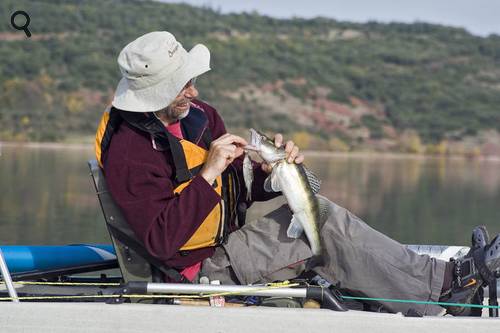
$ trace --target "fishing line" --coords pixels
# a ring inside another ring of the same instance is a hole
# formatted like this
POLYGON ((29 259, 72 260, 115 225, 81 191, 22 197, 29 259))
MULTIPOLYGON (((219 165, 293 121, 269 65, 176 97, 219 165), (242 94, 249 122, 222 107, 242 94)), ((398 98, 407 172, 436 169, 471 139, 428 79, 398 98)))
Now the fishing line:
MULTIPOLYGON (((15 284, 28 285, 44 285, 65 286, 119 286, 122 284, 118 283, 98 283, 76 282, 41 282, 21 281, 16 281, 12 282, 15 284)), ((3 280, 0 284, 4 284, 3 280)))
POLYGON ((408 303, 428 305, 451 306, 460 307, 481 308, 496 309, 500 309, 500 306, 485 305, 473 304, 451 303, 445 302, 423 301, 413 300, 391 299, 387 298, 375 298, 365 297, 343 296, 342 294, 341 298, 346 299, 358 300, 375 301, 383 302, 402 303, 408 303))
POLYGON ((7 301, 15 299, 22 300, 55 300, 72 299, 93 298, 91 299, 98 298, 106 298, 110 299, 115 298, 203 298, 196 295, 148 295, 132 294, 130 295, 72 295, 50 296, 20 296, 16 298, 10 297, 0 297, 0 301, 7 301))
MULTIPOLYGON (((39 300, 62 299, 97 298, 192 298, 197 299, 221 296, 227 296, 238 295, 242 292, 236 291, 232 292, 227 292, 192 295, 157 295, 159 294, 151 295, 147 294, 143 295, 138 294, 128 295, 77 295, 55 296, 26 296, 18 297, 19 300, 39 300)), ((476 308, 500 309, 500 306, 473 304, 454 303, 430 301, 408 300, 401 299, 379 298, 363 297, 347 296, 341 295, 342 299, 370 301, 398 303, 406 303, 427 305, 450 306, 476 308)), ((74 286, 120 286, 120 283, 93 283, 71 282, 40 282, 18 281, 13 284, 34 285, 74 286)), ((282 282, 269 284, 262 288, 254 290, 259 291, 282 288, 299 286, 299 283, 292 283, 286 281, 282 282)), ((12 300, 12 297, 0 297, 0 301, 5 301, 12 300)), ((2 280, 0 284, 5 284, 2 280)))

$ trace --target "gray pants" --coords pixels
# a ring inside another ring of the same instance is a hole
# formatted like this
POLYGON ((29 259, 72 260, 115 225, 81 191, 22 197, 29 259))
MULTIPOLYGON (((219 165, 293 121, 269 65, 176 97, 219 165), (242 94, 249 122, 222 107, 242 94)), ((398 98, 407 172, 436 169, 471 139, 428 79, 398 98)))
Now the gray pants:
MULTIPOLYGON (((402 245, 370 227, 350 212, 323 197, 318 196, 323 213, 320 233, 325 250, 323 266, 315 267, 314 271, 328 281, 359 295, 377 298, 404 299, 426 301, 438 301, 444 279, 445 262, 412 252, 402 245)), ((261 218, 247 223, 244 227, 230 235, 226 244, 216 250, 214 255, 203 262, 201 275, 207 276, 212 280, 219 280, 225 284, 249 284, 291 279, 298 276, 304 271, 306 262, 312 255, 306 238, 292 239, 287 237, 286 232, 291 219, 291 213, 285 205, 261 218)), ((444 312, 440 306, 385 302, 382 302, 385 308, 394 312, 406 312, 409 308, 413 308, 426 315, 436 315, 444 312)))

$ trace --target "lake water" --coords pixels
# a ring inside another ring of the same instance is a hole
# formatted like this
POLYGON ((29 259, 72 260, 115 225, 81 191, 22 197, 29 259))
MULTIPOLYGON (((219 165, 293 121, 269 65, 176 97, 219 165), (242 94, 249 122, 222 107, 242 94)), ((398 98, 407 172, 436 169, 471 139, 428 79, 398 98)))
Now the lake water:
MULTIPOLYGON (((323 180, 321 193, 337 203, 349 209, 373 227, 404 243, 437 244, 469 244, 471 229, 481 223, 487 226, 491 234, 500 232, 500 162, 471 160, 388 156, 384 155, 358 156, 312 156, 306 156, 306 164, 323 180)), ((34 148, 5 146, 0 149, 0 245, 99 243, 108 243, 109 241, 98 202, 90 179, 86 161, 94 156, 91 148, 34 148)), ((249 219, 256 217, 280 205, 280 198, 268 203, 254 205, 248 215, 249 219)))

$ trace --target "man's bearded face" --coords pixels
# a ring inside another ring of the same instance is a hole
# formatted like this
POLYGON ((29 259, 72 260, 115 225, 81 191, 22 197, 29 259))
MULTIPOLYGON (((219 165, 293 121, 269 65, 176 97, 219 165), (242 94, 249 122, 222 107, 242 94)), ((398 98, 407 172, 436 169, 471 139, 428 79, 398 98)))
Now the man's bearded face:
POLYGON ((189 111, 190 105, 192 99, 198 97, 198 92, 194 85, 194 80, 190 80, 184 87, 174 100, 163 110, 159 111, 170 120, 175 121, 183 118, 187 115, 189 111))

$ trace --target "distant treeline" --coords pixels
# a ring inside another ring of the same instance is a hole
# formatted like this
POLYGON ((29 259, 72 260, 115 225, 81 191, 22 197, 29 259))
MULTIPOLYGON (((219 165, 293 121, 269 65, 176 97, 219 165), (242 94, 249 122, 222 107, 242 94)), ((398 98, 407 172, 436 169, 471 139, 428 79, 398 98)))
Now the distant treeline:
POLYGON ((306 100, 315 87, 329 87, 328 99, 347 104, 352 97, 381 105, 390 124, 399 131, 414 129, 425 142, 438 142, 448 136, 461 137, 488 128, 500 129, 500 36, 476 37, 461 29, 421 23, 408 24, 348 23, 323 18, 309 19, 275 19, 254 13, 238 14, 222 14, 213 9, 146 1, 119 0, 57 1, 2 0, 0 7, 1 24, 0 29, 0 139, 29 140, 59 140, 69 135, 87 135, 93 132, 101 112, 112 94, 120 76, 116 63, 116 57, 123 46, 140 35, 155 30, 167 30, 174 33, 187 49, 199 42, 206 44, 212 52, 212 72, 198 80, 203 98, 218 107, 229 126, 242 127, 255 126, 264 130, 297 131, 302 127, 292 116, 270 114, 258 107, 258 101, 232 99, 223 93, 250 84, 258 86, 281 80, 305 79, 306 85, 284 85, 290 95, 306 100), (31 14, 32 39, 27 39, 10 27, 10 13, 22 8, 31 14))

